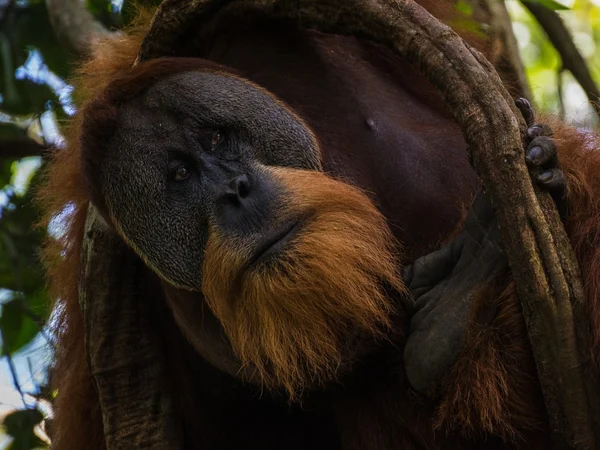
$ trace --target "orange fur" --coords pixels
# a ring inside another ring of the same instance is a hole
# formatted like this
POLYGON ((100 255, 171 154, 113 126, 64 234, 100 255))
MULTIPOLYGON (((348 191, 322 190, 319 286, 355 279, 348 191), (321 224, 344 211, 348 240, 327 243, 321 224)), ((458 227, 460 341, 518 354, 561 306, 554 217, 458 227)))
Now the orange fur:
POLYGON ((333 379, 359 356, 359 346, 365 335, 381 339, 389 329, 392 305, 382 283, 401 293, 404 288, 397 270, 399 265, 393 238, 383 217, 364 194, 347 184, 333 180, 322 173, 287 169, 270 170, 282 184, 288 200, 278 216, 282 222, 300 219, 304 224, 282 256, 272 265, 261 265, 243 274, 241 281, 239 273, 251 255, 243 251, 243 244, 250 238, 246 235, 237 244, 236 239, 213 230, 209 239, 204 266, 203 290, 208 304, 223 325, 234 349, 243 364, 256 371, 258 380, 268 388, 284 387, 293 400, 306 387, 321 385, 333 379))
POLYGON ((596 368, 600 370, 600 134, 591 132, 585 134, 558 121, 545 120, 553 129, 555 141, 559 151, 559 161, 567 177, 569 213, 565 225, 579 262, 587 298, 585 306, 586 314, 590 321, 587 327, 592 338, 591 354, 583 357, 592 360, 596 368))
POLYGON ((436 427, 446 432, 455 431, 467 437, 498 436, 516 446, 530 442, 532 434, 544 432, 545 420, 541 395, 527 337, 527 333, 514 283, 507 283, 505 278, 494 286, 483 287, 474 297, 474 307, 463 351, 446 380, 444 393, 436 418, 436 427))

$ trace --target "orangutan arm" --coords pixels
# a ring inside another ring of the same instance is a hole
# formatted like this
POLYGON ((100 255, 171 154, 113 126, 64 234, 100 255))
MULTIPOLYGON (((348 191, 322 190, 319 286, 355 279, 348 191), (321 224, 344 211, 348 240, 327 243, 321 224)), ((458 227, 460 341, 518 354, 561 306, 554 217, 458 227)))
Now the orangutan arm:
POLYGON ((442 379, 460 353, 472 305, 472 299, 474 291, 493 282, 497 275, 506 271, 508 267, 507 259, 501 247, 498 227, 489 202, 483 193, 479 193, 468 215, 462 232, 452 241, 440 250, 420 258, 404 272, 405 281, 413 301, 412 307, 409 312, 411 317, 404 354, 405 368, 409 382, 416 391, 424 395, 433 396, 437 394, 442 379))
MULTIPOLYGON (((479 192, 468 214, 461 232, 448 244, 438 251, 421 257, 404 270, 404 279, 413 301, 409 306, 410 322, 404 355, 406 372, 410 383, 417 392, 429 396, 437 396, 442 380, 461 352, 472 310, 474 295, 508 272, 508 263, 501 244, 500 232, 490 203, 484 193, 479 192)), ((533 113, 528 102, 522 101, 517 103, 530 125, 528 132, 530 142, 526 151, 526 159, 533 180, 552 194, 563 214, 566 210, 564 196, 566 191, 564 175, 559 167, 555 144, 550 137, 551 131, 547 126, 533 125, 533 113)))

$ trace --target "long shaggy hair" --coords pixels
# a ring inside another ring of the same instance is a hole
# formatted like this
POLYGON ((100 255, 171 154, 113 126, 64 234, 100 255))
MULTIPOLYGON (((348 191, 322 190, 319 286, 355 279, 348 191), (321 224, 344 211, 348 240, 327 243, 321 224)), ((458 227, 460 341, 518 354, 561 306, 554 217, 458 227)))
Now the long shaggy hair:
POLYGON ((285 388, 291 399, 296 398, 303 388, 322 384, 333 379, 357 357, 362 343, 371 338, 382 338, 390 327, 393 308, 390 299, 390 290, 403 291, 404 287, 398 274, 397 247, 383 217, 365 194, 353 187, 318 172, 276 168, 270 170, 284 187, 288 201, 276 215, 280 218, 309 216, 300 231, 273 263, 259 265, 244 272, 239 283, 234 282, 250 256, 239 249, 244 247, 214 228, 209 238, 204 265, 203 292, 210 307, 223 326, 235 353, 258 381, 267 388, 285 388))

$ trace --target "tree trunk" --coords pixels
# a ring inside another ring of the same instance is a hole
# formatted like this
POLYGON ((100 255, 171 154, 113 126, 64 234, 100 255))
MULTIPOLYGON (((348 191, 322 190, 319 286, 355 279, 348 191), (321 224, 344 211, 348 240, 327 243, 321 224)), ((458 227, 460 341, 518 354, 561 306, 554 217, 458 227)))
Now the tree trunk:
POLYGON ((470 0, 473 10, 473 17, 479 23, 486 25, 486 34, 489 38, 490 54, 490 61, 494 66, 512 95, 516 97, 524 97, 532 102, 532 94, 527 80, 518 45, 512 26, 512 22, 506 7, 504 0, 470 0))
POLYGON ((97 389, 103 418, 104 432, 107 449, 137 449, 144 448, 161 449, 182 448, 181 425, 175 413, 165 378, 167 369, 159 337, 153 333, 154 328, 149 313, 150 306, 144 300, 144 289, 152 289, 147 280, 140 280, 140 274, 147 273, 142 267, 142 263, 116 234, 110 231, 94 207, 90 205, 86 222, 84 245, 82 251, 82 275, 80 289, 80 302, 84 318, 86 335, 85 344, 91 370, 97 389))
POLYGON ((78 56, 85 56, 89 54, 93 42, 100 38, 112 35, 100 22, 96 21, 87 8, 84 0, 46 0, 46 4, 51 24, 58 39, 68 51, 78 56))

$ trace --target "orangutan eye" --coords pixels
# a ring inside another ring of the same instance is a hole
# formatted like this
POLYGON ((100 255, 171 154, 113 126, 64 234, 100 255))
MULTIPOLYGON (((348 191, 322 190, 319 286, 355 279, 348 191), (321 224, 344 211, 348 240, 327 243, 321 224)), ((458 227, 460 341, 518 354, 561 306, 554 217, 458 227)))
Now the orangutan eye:
POLYGON ((176 181, 182 181, 186 180, 189 176, 191 171, 190 170, 186 165, 180 165, 174 169, 173 178, 176 181))
POLYGON ((211 137, 211 148, 214 150, 219 143, 221 143, 223 136, 221 132, 217 131, 218 132, 214 132, 211 137))

